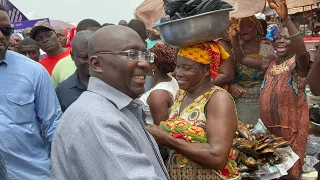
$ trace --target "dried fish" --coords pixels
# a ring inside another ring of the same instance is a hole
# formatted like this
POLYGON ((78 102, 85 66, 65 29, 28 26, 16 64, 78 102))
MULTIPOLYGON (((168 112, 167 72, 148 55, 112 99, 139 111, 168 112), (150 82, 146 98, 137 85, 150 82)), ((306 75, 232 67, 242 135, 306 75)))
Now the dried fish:
POLYGON ((263 154, 274 153, 276 150, 276 148, 272 147, 268 147, 264 149, 260 152, 263 154))
POLYGON ((291 144, 287 141, 282 141, 284 142, 274 143, 273 146, 275 148, 280 148, 289 146, 291 144))
POLYGON ((262 144, 257 144, 255 147, 256 152, 257 151, 261 150, 265 148, 270 144, 268 143, 264 143, 262 144))
POLYGON ((244 158, 242 162, 248 167, 257 167, 257 165, 258 167, 257 162, 254 158, 246 156, 248 157, 244 158))

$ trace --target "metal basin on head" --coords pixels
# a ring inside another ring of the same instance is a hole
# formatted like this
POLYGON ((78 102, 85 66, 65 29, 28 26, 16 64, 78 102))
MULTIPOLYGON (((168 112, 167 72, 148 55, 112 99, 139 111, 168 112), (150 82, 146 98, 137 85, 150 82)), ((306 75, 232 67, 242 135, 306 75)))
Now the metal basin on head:
POLYGON ((225 9, 214 11, 193 16, 167 22, 154 27, 160 32, 161 38, 165 43, 171 46, 178 47, 186 46, 192 44, 209 41, 221 37, 225 36, 228 30, 229 26, 229 12, 234 9, 230 8, 229 9, 225 9))

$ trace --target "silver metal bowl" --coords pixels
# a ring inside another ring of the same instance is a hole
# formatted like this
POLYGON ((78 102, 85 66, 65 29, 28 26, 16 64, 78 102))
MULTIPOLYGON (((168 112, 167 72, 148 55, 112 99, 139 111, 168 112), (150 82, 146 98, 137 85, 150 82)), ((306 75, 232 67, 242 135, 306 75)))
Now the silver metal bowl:
POLYGON ((162 40, 167 44, 171 46, 178 47, 186 46, 192 44, 213 40, 217 38, 225 36, 229 26, 229 12, 234 9, 230 8, 229 9, 225 9, 214 11, 193 16, 176 20, 171 21, 155 26, 160 33, 162 40))

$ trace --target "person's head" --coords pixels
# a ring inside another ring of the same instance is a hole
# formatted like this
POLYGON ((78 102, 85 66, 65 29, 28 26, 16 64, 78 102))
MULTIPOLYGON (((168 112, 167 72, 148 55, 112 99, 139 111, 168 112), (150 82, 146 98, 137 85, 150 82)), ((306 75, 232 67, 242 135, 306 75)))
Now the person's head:
POLYGON ((127 26, 128 25, 127 21, 123 20, 120 20, 118 24, 118 25, 127 26))
POLYGON ((157 44, 152 48, 151 47, 150 52, 154 53, 155 55, 154 63, 151 66, 152 72, 158 71, 162 73, 163 74, 167 74, 174 71, 176 67, 176 56, 173 48, 163 44, 157 44))
POLYGON ((108 26, 111 25, 115 25, 111 23, 105 23, 101 25, 103 26, 102 27, 108 26))
POLYGON ((18 52, 35 61, 38 62, 40 58, 40 48, 39 48, 34 40, 30 38, 25 38, 25 39, 21 41, 18 47, 18 52))
POLYGON ((180 48, 178 53, 176 71, 175 70, 177 80, 180 88, 188 92, 191 92, 202 86, 204 84, 210 82, 211 78, 211 73, 214 69, 210 70, 210 64, 218 60, 222 59, 226 59, 228 54, 225 51, 221 46, 213 42, 205 42, 207 43, 192 44, 194 45, 187 46, 180 48))
POLYGON ((38 22, 31 31, 30 33, 30 37, 36 41, 36 43, 44 52, 49 53, 55 52, 62 48, 57 35, 53 28, 50 26, 48 22, 38 22))
POLYGON ((10 41, 8 49, 13 51, 17 52, 18 46, 21 41, 21 40, 20 36, 16 34, 12 34, 10 37, 10 41))
POLYGON ((241 39, 245 42, 248 42, 253 40, 257 38, 257 37, 261 37, 264 33, 263 27, 262 26, 259 20, 254 16, 249 16, 251 17, 242 18, 240 24, 240 35, 241 39))
POLYGON ((19 44, 20 43, 22 39, 21 38, 18 34, 12 34, 10 38, 13 39, 16 44, 19 44))
POLYGON ((76 34, 72 42, 72 47, 71 56, 74 61, 77 68, 78 72, 84 76, 89 78, 90 77, 89 70, 88 50, 88 43, 93 33, 94 32, 89 30, 85 30, 77 33, 76 34))
POLYGON ((92 19, 85 19, 81 21, 80 21, 77 26, 76 31, 77 32, 79 32, 83 30, 88 30, 95 31, 99 29, 100 27, 101 29, 101 24, 98 22, 92 19))
POLYGON ((102 28, 95 32, 89 41, 89 45, 88 49, 90 70, 90 75, 100 79, 106 83, 134 99, 144 93, 144 85, 146 76, 149 69, 149 61, 150 54, 140 53, 147 51, 144 43, 136 32, 129 28, 124 26, 115 25, 113 26, 107 26, 102 28))
POLYGON ((67 41, 68 41, 67 36, 67 35, 64 29, 60 27, 54 27, 54 31, 56 32, 59 42, 62 47, 66 47, 67 41))
POLYGON ((0 6, 0 60, 3 59, 4 59, 5 55, 6 52, 10 43, 10 37, 13 33, 14 29, 12 28, 10 24, 10 20, 6 9, 1 5, 0 6))
POLYGON ((30 38, 30 32, 32 28, 30 27, 26 28, 22 31, 22 33, 23 37, 26 38, 30 38))
POLYGON ((132 29, 137 32, 143 41, 145 41, 147 38, 147 32, 146 25, 144 24, 145 23, 139 20, 133 20, 135 19, 131 20, 128 24, 128 27, 132 29))
POLYGON ((285 27, 280 27, 280 29, 277 38, 275 40, 275 44, 276 50, 278 57, 283 58, 290 57, 294 55, 294 53, 292 47, 289 33, 287 28, 285 27))

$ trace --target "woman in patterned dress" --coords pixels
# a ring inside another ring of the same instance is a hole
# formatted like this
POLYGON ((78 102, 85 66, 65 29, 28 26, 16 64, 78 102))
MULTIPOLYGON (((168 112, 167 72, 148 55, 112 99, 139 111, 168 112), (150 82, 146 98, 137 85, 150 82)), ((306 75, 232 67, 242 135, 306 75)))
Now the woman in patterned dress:
POLYGON ((146 128, 154 137, 160 145, 168 147, 170 151, 169 157, 166 164, 169 174, 172 180, 217 180, 235 178, 238 173, 229 157, 237 125, 237 118, 234 101, 229 93, 222 89, 211 84, 210 64, 214 61, 223 57, 228 57, 222 46, 217 43, 212 42, 210 43, 202 43, 180 48, 177 59, 176 77, 181 90, 178 91, 175 101, 170 114, 171 119, 177 118, 182 119, 190 123, 191 125, 203 128, 207 136, 207 143, 190 143, 183 139, 173 137, 173 136, 157 126, 151 125, 146 128), (188 159, 188 163, 181 165, 179 160, 180 154, 188 159), (228 164, 228 168, 224 167, 228 164))
POLYGON ((234 57, 236 63, 236 67, 235 80, 234 84, 229 86, 229 91, 235 99, 236 103, 239 120, 245 123, 250 124, 256 124, 260 116, 259 105, 259 101, 260 89, 263 79, 264 71, 251 68, 243 64, 239 63, 239 58, 242 58, 242 54, 244 53, 244 56, 256 58, 256 61, 261 61, 261 58, 267 57, 275 54, 275 49, 267 42, 260 39, 264 37, 265 31, 262 26, 260 21, 254 16, 250 17, 239 19, 232 19, 232 25, 236 30, 239 29, 239 31, 230 31, 230 35, 232 36, 232 42, 234 57))
POLYGON ((275 41, 276 50, 278 57, 271 59, 267 58, 261 61, 256 61, 251 58, 242 58, 242 63, 254 68, 266 70, 264 81, 261 88, 260 105, 261 119, 270 131, 277 136, 281 137, 290 142, 293 150, 300 158, 290 170, 288 179, 299 179, 302 172, 302 168, 306 149, 307 138, 309 129, 309 114, 308 105, 305 93, 305 88, 307 81, 307 77, 309 69, 309 65, 310 57, 307 51, 302 37, 292 21, 288 16, 287 6, 285 0, 281 0, 279 4, 273 0, 269 0, 270 7, 274 8, 282 20, 285 26, 280 28, 280 31, 275 41))

